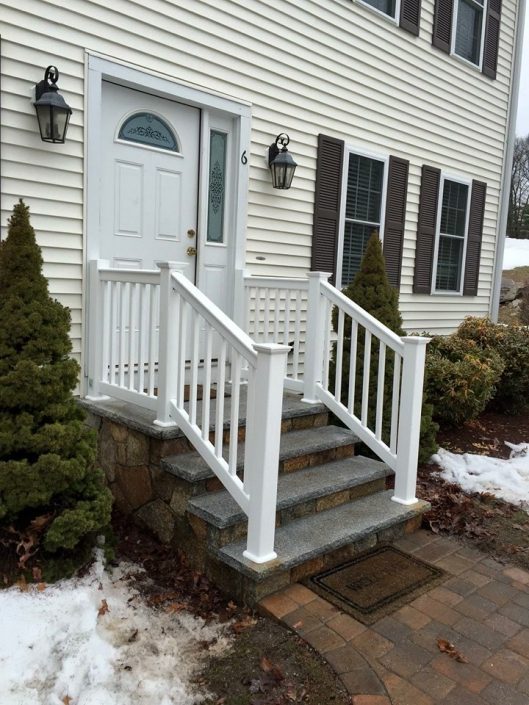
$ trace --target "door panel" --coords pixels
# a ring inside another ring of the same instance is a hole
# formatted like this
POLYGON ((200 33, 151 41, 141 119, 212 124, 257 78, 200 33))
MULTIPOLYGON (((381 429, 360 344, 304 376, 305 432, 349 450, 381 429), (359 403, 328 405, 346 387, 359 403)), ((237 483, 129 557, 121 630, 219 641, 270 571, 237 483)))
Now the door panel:
POLYGON ((100 257, 111 261, 115 266, 124 261, 141 261, 144 268, 156 268, 156 261, 177 261, 185 264, 184 272, 194 283, 196 256, 186 253, 189 246, 197 247, 197 242, 187 237, 187 230, 197 230, 197 217, 200 111, 196 108, 103 81, 101 147, 102 153, 101 192, 100 257), (126 120, 127 128, 119 131, 126 120))

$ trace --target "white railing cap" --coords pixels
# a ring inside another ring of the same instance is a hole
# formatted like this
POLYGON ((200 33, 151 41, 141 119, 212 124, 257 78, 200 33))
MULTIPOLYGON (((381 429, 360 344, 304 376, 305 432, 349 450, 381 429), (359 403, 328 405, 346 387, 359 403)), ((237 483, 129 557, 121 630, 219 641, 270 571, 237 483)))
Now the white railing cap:
POLYGON ((291 346, 281 344, 271 343, 254 343, 253 347, 256 352, 263 353, 271 355, 288 353, 291 349, 291 346))
POLYGON ((156 261, 155 264, 160 269, 167 269, 174 270, 179 272, 183 272, 187 268, 188 264, 184 262, 170 261, 156 261))

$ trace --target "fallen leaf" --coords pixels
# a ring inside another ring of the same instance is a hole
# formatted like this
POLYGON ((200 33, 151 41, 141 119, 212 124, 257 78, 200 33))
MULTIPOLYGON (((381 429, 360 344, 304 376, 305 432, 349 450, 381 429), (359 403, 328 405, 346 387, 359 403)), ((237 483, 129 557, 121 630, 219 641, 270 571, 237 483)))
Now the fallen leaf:
POLYGON ((245 630, 256 625, 257 620, 251 616, 247 615, 237 622, 234 622, 231 626, 232 630, 237 634, 239 634, 245 630))
POLYGON ((186 605, 183 603, 179 602, 175 602, 168 605, 164 608, 166 613, 171 614, 177 613, 185 609, 186 605))
POLYGON ((33 580, 36 582, 41 582, 42 578, 42 572, 40 568, 41 567, 35 566, 32 568, 32 572, 33 580))
POLYGON ((106 614, 106 613, 110 611, 110 609, 107 603, 106 599, 102 599, 101 604, 98 610, 98 616, 102 616, 106 614))
POLYGON ((303 626, 303 621, 301 620, 292 625, 292 627, 295 631, 303 626))
POLYGON ((447 640, 439 638, 437 642, 438 647, 441 652, 445 653, 452 658, 457 661, 461 663, 468 663, 468 659, 464 656, 461 653, 455 646, 455 645, 447 640))
POLYGON ((26 579, 24 575, 22 574, 19 578, 16 584, 22 592, 26 592, 28 591, 28 587, 26 579))
POLYGON ((62 700, 63 704, 66 705, 70 705, 71 701, 72 703, 72 699, 70 696, 66 695, 65 695, 62 700))
POLYGON ((37 589, 39 592, 43 592, 46 588, 46 583, 42 582, 39 582, 37 585, 37 589))
POLYGON ((266 656, 262 656, 260 662, 260 667, 263 672, 269 674, 274 680, 278 682, 283 680, 284 676, 280 668, 276 665, 271 662, 266 656))

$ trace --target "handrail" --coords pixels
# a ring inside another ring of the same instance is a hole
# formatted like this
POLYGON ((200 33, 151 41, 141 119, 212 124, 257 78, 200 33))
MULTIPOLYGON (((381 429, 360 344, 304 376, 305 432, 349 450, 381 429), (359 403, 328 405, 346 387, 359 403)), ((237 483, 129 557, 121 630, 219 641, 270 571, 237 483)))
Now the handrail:
POLYGON ((198 312, 210 325, 215 327, 220 334, 254 367, 257 359, 257 354, 254 349, 252 340, 242 329, 238 328, 230 318, 213 302, 187 279, 183 274, 173 271, 171 275, 177 290, 186 294, 188 298, 192 299, 198 312))
POLYGON ((404 350, 404 345, 400 337, 388 328, 377 319, 326 281, 321 281, 321 287, 322 293, 335 305, 340 308, 364 327, 379 338, 390 348, 402 355, 404 350))

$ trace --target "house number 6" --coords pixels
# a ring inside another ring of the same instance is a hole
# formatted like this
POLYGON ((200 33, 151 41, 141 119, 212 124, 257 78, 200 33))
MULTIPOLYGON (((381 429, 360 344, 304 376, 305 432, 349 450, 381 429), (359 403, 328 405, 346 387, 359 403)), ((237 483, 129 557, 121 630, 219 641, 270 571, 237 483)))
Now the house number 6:
POLYGON ((246 156, 246 150, 244 150, 241 156, 241 163, 244 165, 246 165, 248 161, 247 157, 246 156))

